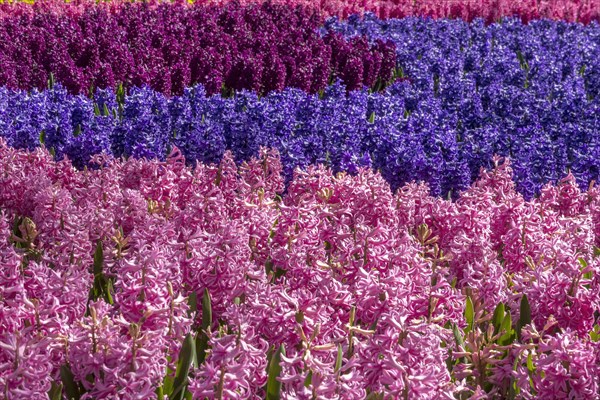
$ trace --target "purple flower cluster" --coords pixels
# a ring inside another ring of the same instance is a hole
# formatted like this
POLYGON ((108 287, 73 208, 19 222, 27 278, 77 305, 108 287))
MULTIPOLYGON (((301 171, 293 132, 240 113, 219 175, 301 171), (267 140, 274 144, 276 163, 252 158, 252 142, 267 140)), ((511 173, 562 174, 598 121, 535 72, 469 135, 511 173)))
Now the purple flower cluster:
MULTIPOLYGON (((487 26, 482 19, 470 23, 460 20, 436 20, 417 18, 381 20, 368 13, 364 18, 353 16, 347 21, 329 20, 321 32, 339 32, 349 38, 359 35, 374 40, 391 40, 396 44, 399 70, 396 74, 410 82, 410 89, 400 92, 407 115, 418 114, 422 119, 416 126, 420 129, 432 129, 429 138, 437 137, 435 145, 428 147, 428 151, 437 150, 445 158, 457 151, 466 155, 468 171, 455 162, 452 182, 440 191, 445 194, 450 188, 461 188, 461 175, 470 173, 473 180, 482 165, 488 167, 492 154, 509 155, 514 163, 518 189, 527 196, 537 193, 548 179, 554 181, 570 170, 584 186, 597 179, 598 166, 592 159, 598 159, 598 146, 595 142, 600 117, 600 25, 594 22, 586 26, 574 23, 539 20, 524 24, 518 19, 507 19, 487 26)), ((386 147, 382 154, 390 154, 397 143, 394 139, 386 147)), ((394 165, 393 160, 379 164, 374 161, 373 166, 384 169, 389 165, 394 165)), ((433 170, 447 163, 439 161, 433 164, 433 170)))
POLYGON ((510 162, 494 159, 494 170, 482 172, 478 180, 455 202, 429 196, 427 185, 408 184, 394 194, 378 172, 361 168, 355 176, 313 166, 297 173, 284 194, 283 167, 275 151, 261 150, 259 157, 237 167, 230 153, 217 165, 188 166, 177 150, 164 161, 94 157, 103 168, 78 171, 67 161, 56 162, 47 150, 17 150, 0 143, 0 392, 7 399, 78 398, 85 399, 216 398, 349 399, 380 398, 451 399, 455 398, 600 399, 600 255, 600 189, 580 191, 571 175, 544 188, 540 197, 529 202, 515 190, 510 162))
POLYGON ((39 7, 38 12, 10 15, 0 19, 0 85, 20 89, 45 88, 50 78, 60 82, 72 93, 86 93, 96 88, 114 88, 120 83, 127 87, 147 85, 167 95, 183 93, 184 88, 196 83, 204 84, 209 94, 247 89, 261 94, 291 86, 315 93, 324 88, 331 79, 340 78, 347 82, 348 90, 376 86, 381 87, 390 81, 395 65, 394 46, 381 40, 371 45, 362 38, 347 40, 333 33, 322 39, 316 32, 321 20, 315 13, 302 8, 291 8, 269 4, 244 6, 234 3, 220 8, 215 6, 135 3, 116 7, 91 5, 77 13, 57 13, 39 7))

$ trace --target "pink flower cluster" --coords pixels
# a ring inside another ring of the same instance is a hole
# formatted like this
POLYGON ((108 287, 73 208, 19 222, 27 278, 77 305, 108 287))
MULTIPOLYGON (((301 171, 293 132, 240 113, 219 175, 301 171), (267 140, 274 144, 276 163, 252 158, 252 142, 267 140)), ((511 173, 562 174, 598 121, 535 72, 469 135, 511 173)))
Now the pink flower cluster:
MULTIPOLYGON (((434 18, 459 18, 470 21, 476 18, 482 18, 490 22, 503 17, 516 16, 527 22, 536 19, 544 18, 589 23, 593 21, 600 21, 600 0, 443 0, 342 0, 271 0, 273 4, 281 4, 294 7, 301 6, 317 10, 324 16, 335 16, 346 18, 353 14, 374 13, 381 18, 400 18, 410 16, 426 16, 434 18)), ((0 4, 0 18, 6 15, 25 14, 31 14, 35 8, 51 10, 57 13, 65 12, 72 15, 81 14, 89 4, 97 4, 88 0, 77 0, 69 2, 67 8, 62 1, 48 0, 36 1, 34 8, 27 4, 0 4)), ((233 0, 198 0, 193 3, 222 6, 233 0)), ((111 0, 110 4, 104 6, 114 10, 118 9, 123 2, 122 0, 111 0)), ((243 5, 261 3, 261 0, 236 0, 243 5)), ((153 0, 155 4, 161 0, 153 0)))
POLYGON ((285 188, 278 155, 265 149, 259 158, 237 167, 229 154, 219 165, 186 166, 177 150, 165 161, 94 159, 102 168, 76 171, 68 161, 56 162, 46 150, 22 151, 0 146, 0 397, 42 399, 50 393, 76 394, 83 399, 131 399, 166 398, 181 370, 186 371, 183 388, 194 398, 263 398, 274 390, 283 399, 324 399, 407 398, 413 399, 496 398, 600 398, 600 353, 598 319, 600 308, 600 189, 581 192, 571 176, 545 189, 540 197, 528 202, 514 189, 509 161, 497 160, 493 171, 482 171, 480 179, 455 202, 429 196, 426 185, 412 183, 393 193, 378 173, 365 169, 353 176, 317 167, 298 172, 285 188), (189 335, 196 344, 188 374, 181 362, 189 356, 189 335), (208 308, 203 293, 211 295, 208 308))
POLYGON ((586 23, 600 20, 600 0, 446 0, 442 1, 436 0, 323 0, 316 2, 309 0, 276 0, 275 3, 292 4, 299 4, 316 8, 327 15, 345 18, 352 14, 368 12, 372 12, 381 18, 401 18, 411 16, 426 16, 434 18, 459 18, 470 21, 476 18, 482 18, 490 22, 500 18, 514 16, 522 18, 526 22, 535 19, 545 18, 586 23))

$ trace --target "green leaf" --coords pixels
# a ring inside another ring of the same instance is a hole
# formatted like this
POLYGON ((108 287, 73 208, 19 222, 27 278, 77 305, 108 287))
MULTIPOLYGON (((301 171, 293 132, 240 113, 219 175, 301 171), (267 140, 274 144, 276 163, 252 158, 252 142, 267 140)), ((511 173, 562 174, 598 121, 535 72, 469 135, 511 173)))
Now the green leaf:
POLYGON ((206 287, 204 290, 202 301, 202 327, 205 329, 209 329, 212 324, 212 309, 210 293, 206 287))
POLYGON ((341 344, 338 344, 337 349, 337 356, 334 371, 336 373, 340 370, 342 366, 343 356, 343 352, 341 344))
POLYGON ((95 275, 102 274, 103 270, 104 257, 103 253, 103 249, 101 240, 98 240, 94 254, 93 263, 94 261, 94 268, 93 270, 95 275))
POLYGON ((173 391, 173 387, 174 381, 173 372, 174 372, 170 366, 171 357, 169 356, 168 358, 169 362, 167 365, 166 372, 165 376, 163 380, 163 385, 161 386, 163 394, 171 395, 173 391))
POLYGON ((112 298, 113 287, 113 283, 112 279, 108 279, 106 283, 105 300, 109 303, 107 304, 113 305, 114 303, 113 296, 112 298))
POLYGON ((212 325, 212 307, 210 294, 207 288, 205 288, 202 299, 202 325, 196 336, 196 351, 195 364, 196 366, 200 365, 205 361, 206 355, 206 351, 208 348, 208 343, 209 339, 207 333, 212 325))
POLYGON ((59 383, 53 382, 50 391, 48 392, 48 396, 49 400, 62 400, 62 393, 63 387, 62 383, 59 383))
POLYGON ((521 340, 521 331, 524 326, 531 323, 531 311, 529 303, 526 295, 524 294, 521 299, 520 306, 520 314, 519 319, 517 323, 516 331, 518 339, 521 340))
POLYGON ((365 399, 366 400, 383 400, 384 398, 384 393, 376 392, 370 392, 365 399))
POLYGON ((495 335, 499 332, 504 318, 505 312, 505 307, 503 303, 499 303, 495 309, 493 315, 492 319, 492 323, 494 327, 494 335, 495 335))
POLYGON ((593 328, 589 335, 590 335, 590 339, 594 342, 596 342, 600 341, 600 326, 596 324, 593 328))
POLYGON ((97 103, 94 103, 94 115, 96 116, 100 116, 100 111, 99 107, 97 103))
POLYGON ((312 382, 312 371, 311 369, 308 373, 306 379, 305 377, 304 386, 307 388, 309 388, 312 382))
POLYGON ((48 88, 51 89, 55 86, 55 78, 53 74, 54 73, 50 73, 48 81, 48 88))
POLYGON ((400 66, 396 68, 394 72, 397 77, 404 78, 405 76, 404 71, 402 66, 400 66))
POLYGON ((474 307, 471 299, 469 295, 466 301, 466 305, 464 315, 468 325, 466 332, 470 331, 473 329, 474 319, 474 307))
POLYGON ((527 368, 530 373, 534 373, 535 369, 533 362, 533 358, 531 353, 529 353, 527 357, 527 368))
MULTIPOLYGON (((348 344, 349 342, 347 353, 347 357, 348 359, 352 356, 353 352, 353 343, 354 331, 350 329, 348 336, 348 344)), ((349 326, 351 327, 354 325, 356 313, 356 306, 352 306, 350 310, 349 319, 349 326)))
POLYGON ((81 126, 82 125, 78 124, 73 133, 74 138, 75 137, 77 137, 81 134, 82 130, 81 126))
MULTIPOLYGON (((582 266, 581 269, 582 273, 588 266, 588 264, 586 260, 582 258, 579 258, 578 261, 581 265, 582 266)), ((590 271, 585 272, 582 277, 585 279, 591 280, 593 277, 593 270, 588 270, 590 271)))
POLYGON ((269 363, 269 367, 268 378, 266 388, 266 400, 280 400, 281 383, 278 379, 281 372, 281 368, 280 364, 281 360, 281 355, 285 353, 285 349, 283 343, 279 348, 272 356, 269 363))
MULTIPOLYGON (((453 335, 458 346, 460 347, 464 347, 464 342, 463 337, 459 329, 457 324, 453 323, 452 326, 453 335)), ((467 361, 465 357, 461 357, 458 361, 462 363, 466 363, 466 361, 467 361)))
POLYGON ((197 311, 198 309, 197 294, 194 290, 188 297, 188 303, 190 308, 189 311, 190 315, 194 315, 197 311))
POLYGON ((157 395, 157 399, 164 399, 164 386, 162 385, 158 387, 155 392, 157 395))
POLYGON ((506 310, 505 316, 501 325, 501 332, 506 332, 498 339, 497 343, 501 345, 507 345, 511 344, 514 340, 515 335, 512 326, 512 321, 510 311, 506 310))
POLYGON ((113 284, 112 279, 106 277, 103 272, 104 259, 102 241, 98 239, 93 258, 93 266, 94 282, 90 292, 89 300, 96 300, 99 298, 103 298, 108 303, 112 305, 114 302, 112 295, 113 289, 113 284))
POLYGON ((124 87, 122 83, 118 83, 120 84, 117 87, 116 93, 116 97, 117 103, 121 106, 124 104, 125 100, 125 92, 124 87))
POLYGON ((375 119, 375 112, 373 111, 370 115, 368 120, 370 124, 371 123, 374 123, 375 119))
POLYGON ((45 143, 45 130, 42 130, 40 133, 39 137, 39 141, 41 145, 44 145, 45 143))
POLYGON ((188 381, 188 377, 191 365, 193 361, 195 350, 195 345, 191 335, 189 333, 184 340, 182 348, 180 352, 175 376, 173 393, 169 397, 170 400, 182 400, 184 397, 188 381))
POLYGON ((74 376, 69 366, 65 364, 60 369, 60 374, 61 378, 66 394, 68 400, 79 400, 83 392, 80 384, 75 381, 74 376))
POLYGON ((272 271, 273 273, 273 267, 274 263, 273 262, 270 258, 266 260, 265 265, 265 271, 268 276, 272 271))
POLYGON ((512 320, 510 310, 506 310, 505 313, 505 315, 501 325, 501 329, 505 332, 510 332, 512 329, 512 320))
POLYGON ((458 278, 454 277, 451 282, 451 286, 454 290, 456 287, 457 283, 457 279, 458 278))
POLYGON ((459 330, 458 325, 454 323, 452 326, 453 334, 457 344, 460 346, 462 346, 464 345, 464 341, 462 336, 459 330))
MULTIPOLYGON (((512 376, 510 381, 508 398, 511 399, 515 399, 520 393, 520 388, 517 384, 516 379, 512 376)), ((519 357, 516 357, 514 362, 513 365, 513 371, 516 371, 518 367, 520 361, 519 357)))
POLYGON ((504 346, 511 345, 509 344, 513 343, 516 336, 514 331, 512 329, 511 331, 506 333, 499 338, 498 340, 498 344, 504 346))
POLYGON ((110 114, 109 110, 106 103, 104 103, 103 111, 103 115, 105 116, 109 116, 110 114))

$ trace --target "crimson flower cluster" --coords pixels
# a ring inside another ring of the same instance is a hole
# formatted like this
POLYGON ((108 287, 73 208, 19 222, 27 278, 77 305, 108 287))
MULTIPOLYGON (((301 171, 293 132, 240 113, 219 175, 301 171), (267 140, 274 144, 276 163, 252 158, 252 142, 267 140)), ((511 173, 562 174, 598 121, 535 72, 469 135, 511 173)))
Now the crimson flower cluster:
POLYGON ((0 85, 17 89, 45 88, 50 80, 60 81, 71 93, 86 93, 97 88, 115 87, 120 83, 126 87, 147 85, 167 95, 183 93, 184 88, 196 83, 202 83, 209 94, 247 89, 262 94, 287 87, 295 87, 314 93, 324 89, 330 80, 340 78, 346 82, 349 90, 367 87, 383 87, 391 80, 395 66, 395 45, 382 41, 370 45, 364 38, 345 39, 334 32, 323 38, 316 32, 322 18, 310 10, 266 4, 245 6, 234 3, 220 8, 202 5, 191 6, 172 4, 133 3, 135 4, 89 6, 80 11, 56 13, 41 7, 30 13, 18 13, 0 18, 0 85))

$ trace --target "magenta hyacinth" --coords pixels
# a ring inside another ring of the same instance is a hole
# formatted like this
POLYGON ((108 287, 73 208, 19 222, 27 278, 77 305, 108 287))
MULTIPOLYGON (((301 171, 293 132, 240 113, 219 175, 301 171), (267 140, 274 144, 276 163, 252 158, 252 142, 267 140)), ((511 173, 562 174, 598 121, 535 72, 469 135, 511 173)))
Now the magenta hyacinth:
POLYGON ((373 393, 386 398, 503 398, 516 390, 522 398, 551 398, 556 392, 572 398, 598 398, 600 281, 597 256, 600 193, 596 187, 582 193, 569 175, 556 186, 548 185, 538 199, 526 200, 515 189, 509 160, 500 160, 454 202, 430 196, 426 186, 412 183, 393 193, 380 174, 363 168, 354 176, 317 167, 297 171, 293 180, 285 187, 278 153, 263 149, 259 157, 237 167, 229 153, 220 164, 189 167, 177 149, 165 161, 115 160, 101 155, 94 160, 103 168, 78 171, 66 160, 58 162, 45 150, 16 150, 0 144, 0 251, 2 255, 0 297, 0 392, 8 399, 45 397, 68 381, 82 398, 153 398, 170 395, 187 359, 189 363, 183 388, 195 398, 262 398, 278 381, 280 398, 364 398, 373 393))

